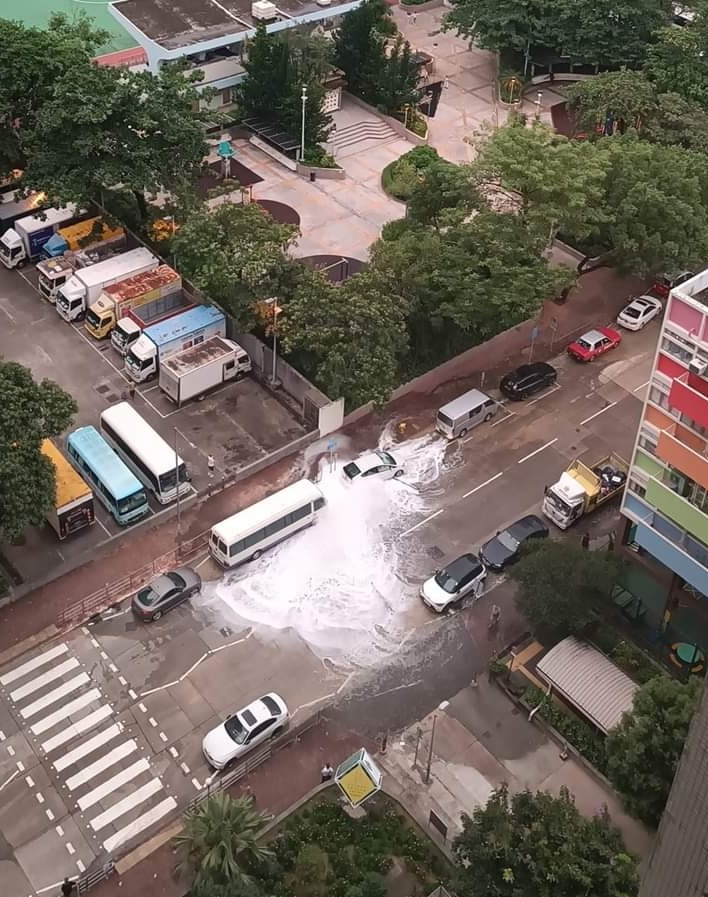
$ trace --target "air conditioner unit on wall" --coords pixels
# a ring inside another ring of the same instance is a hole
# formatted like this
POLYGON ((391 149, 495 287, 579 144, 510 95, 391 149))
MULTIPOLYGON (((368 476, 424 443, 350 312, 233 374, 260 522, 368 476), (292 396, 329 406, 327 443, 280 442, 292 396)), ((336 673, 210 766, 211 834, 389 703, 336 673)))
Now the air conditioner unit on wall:
POLYGON ((277 16, 277 9, 274 3, 270 2, 270 0, 254 0, 251 7, 251 14, 253 19, 260 21, 269 21, 275 19, 277 16))
POLYGON ((694 374, 700 376, 704 376, 708 367, 708 362, 705 361, 699 358, 696 358, 690 362, 689 367, 689 371, 694 374))

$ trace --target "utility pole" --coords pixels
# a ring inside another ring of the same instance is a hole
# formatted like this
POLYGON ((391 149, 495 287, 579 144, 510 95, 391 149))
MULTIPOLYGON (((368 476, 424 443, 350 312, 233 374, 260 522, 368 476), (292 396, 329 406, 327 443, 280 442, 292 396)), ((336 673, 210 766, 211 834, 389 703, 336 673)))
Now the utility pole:
POLYGON ((177 529, 176 533, 177 551, 178 558, 181 551, 181 514, 180 491, 180 483, 179 481, 180 467, 178 451, 178 429, 174 426, 174 441, 175 463, 176 490, 177 500, 177 529))

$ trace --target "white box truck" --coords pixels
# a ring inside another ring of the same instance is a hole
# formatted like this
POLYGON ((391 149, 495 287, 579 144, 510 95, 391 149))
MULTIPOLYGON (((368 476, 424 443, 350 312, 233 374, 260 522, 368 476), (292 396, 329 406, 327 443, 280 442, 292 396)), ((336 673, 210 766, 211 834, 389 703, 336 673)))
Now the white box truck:
POLYGON ((159 265, 159 260, 147 248, 141 247, 121 254, 115 257, 91 266, 77 270, 58 291, 56 301, 56 308, 61 317, 70 322, 83 319, 87 309, 101 294, 106 286, 113 284, 139 273, 153 270, 159 265))
POLYGON ((179 406, 190 399, 200 396, 229 381, 238 379, 251 371, 251 361, 245 350, 235 342, 216 336, 168 357, 161 361, 159 369, 159 387, 179 406))
POLYGON ((123 230, 119 229, 107 239, 79 250, 70 250, 64 255, 42 259, 35 267, 38 273, 38 284, 40 292, 50 303, 54 304, 59 290, 72 276, 76 270, 90 266, 122 254, 127 248, 127 238, 123 230))
POLYGON ((7 229, 0 238, 0 261, 8 269, 19 267, 30 261, 40 257, 43 247, 61 226, 87 214, 86 210, 78 210, 74 203, 60 208, 52 208, 18 219, 11 228, 7 229))
POLYGON ((125 358, 125 372, 135 382, 143 382, 157 375, 159 364, 172 355, 202 343, 214 336, 225 337, 225 317, 222 312, 212 306, 198 306, 146 328, 138 339, 130 348, 125 358))

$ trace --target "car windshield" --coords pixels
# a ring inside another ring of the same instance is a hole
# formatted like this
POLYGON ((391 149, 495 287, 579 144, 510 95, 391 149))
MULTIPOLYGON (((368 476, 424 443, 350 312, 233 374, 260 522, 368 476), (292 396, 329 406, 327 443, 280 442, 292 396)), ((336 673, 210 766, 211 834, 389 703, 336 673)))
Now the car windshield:
POLYGON ((520 543, 516 538, 514 538, 508 530, 504 530, 497 535, 498 541, 506 548, 511 551, 516 551, 520 543))
POLYGON ((582 348, 590 350, 594 345, 582 337, 577 340, 577 345, 582 348))
POLYGON ((636 318, 639 317, 642 310, 639 307, 631 305, 624 309, 624 314, 628 317, 636 318))
POLYGON ((174 585, 181 589, 185 588, 186 584, 184 580, 180 575, 175 572, 170 572, 166 574, 169 579, 174 583, 174 585))
POLYGON ((146 606, 150 606, 160 599, 159 598, 158 594, 148 587, 138 591, 137 597, 141 604, 146 606))
POLYGON ((569 516, 572 512, 572 508, 562 497, 558 495, 551 489, 546 492, 546 496, 550 503, 559 511, 569 516))
POLYGON ((451 594, 455 593, 458 587, 458 580, 450 575, 447 570, 441 570, 435 575, 434 580, 438 586, 448 593, 451 594))
POLYGON ((242 724, 237 714, 227 720, 224 725, 226 731, 232 740, 238 744, 243 744, 245 741, 248 733, 242 724))
POLYGON ((452 426, 453 422, 451 418, 447 415, 439 411, 438 416, 438 421, 444 425, 448 426, 452 426))
POLYGON ((353 461, 344 466, 343 471, 346 476, 350 479, 353 479, 361 473, 360 469, 353 461))
POLYGON ((396 466, 396 462, 392 455, 387 452, 383 451, 376 452, 379 459, 384 463, 389 466, 396 466))

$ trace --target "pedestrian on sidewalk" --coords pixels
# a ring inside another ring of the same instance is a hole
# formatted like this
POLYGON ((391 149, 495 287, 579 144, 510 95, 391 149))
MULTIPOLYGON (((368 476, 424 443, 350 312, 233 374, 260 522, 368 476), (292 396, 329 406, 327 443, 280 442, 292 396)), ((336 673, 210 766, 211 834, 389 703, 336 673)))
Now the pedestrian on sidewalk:
POLYGON ((321 771, 321 784, 329 781, 333 778, 334 771, 331 765, 327 761, 325 765, 321 771))
POLYGON ((74 883, 70 881, 66 876, 61 886, 62 897, 72 897, 74 890, 74 883))
POLYGON ((416 23, 417 18, 417 14, 416 12, 412 12, 411 15, 411 22, 414 26, 416 23))
POLYGON ((131 381, 129 385, 129 396, 131 401, 134 401, 135 397, 136 389, 135 383, 131 381))
POLYGON ((590 534, 587 532, 583 534, 581 541, 581 545, 583 549, 588 550, 590 542, 590 534))
POLYGON ((209 479, 213 478, 215 469, 215 460, 213 455, 209 454, 207 459, 208 473, 209 479))
POLYGON ((611 530, 608 535, 608 539, 607 552, 614 552, 615 546, 616 535, 614 530, 611 530))
POLYGON ((500 620, 501 614, 501 610, 499 606, 495 604, 493 604, 491 609, 489 622, 488 627, 489 629, 496 628, 500 620))

